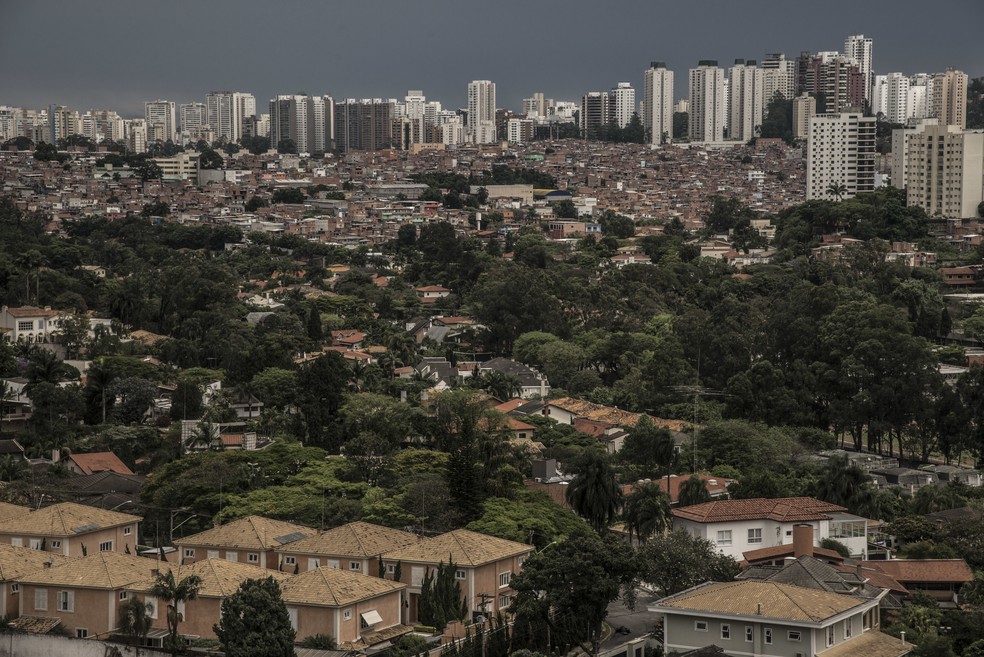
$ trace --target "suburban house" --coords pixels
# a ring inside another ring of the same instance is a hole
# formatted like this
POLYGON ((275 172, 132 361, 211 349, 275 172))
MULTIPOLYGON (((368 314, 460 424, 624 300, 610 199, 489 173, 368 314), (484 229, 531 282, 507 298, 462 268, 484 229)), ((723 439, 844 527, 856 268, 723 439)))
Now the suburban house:
POLYGON ((755 580, 741 580, 724 583, 708 582, 660 600, 649 606, 649 610, 663 615, 664 653, 691 651, 711 645, 720 646, 725 654, 777 657, 842 657, 864 655, 900 657, 909 653, 915 646, 880 632, 879 599, 848 595, 776 582, 755 580))
POLYGON ((139 516, 101 509, 70 502, 64 502, 39 509, 32 509, 0 519, 0 542, 17 547, 28 547, 73 557, 81 557, 88 553, 136 551, 139 516))
POLYGON ((431 538, 418 540, 415 544, 390 551, 383 555, 386 574, 391 577, 395 574, 396 564, 400 563, 401 581, 408 586, 407 604, 404 609, 404 624, 417 623, 419 616, 419 601, 422 584, 428 570, 435 570, 440 564, 452 561, 456 568, 455 578, 459 581, 467 608, 473 617, 494 615, 511 604, 514 592, 510 587, 511 576, 521 570, 522 564, 532 551, 532 546, 466 530, 454 530, 431 538))
POLYGON ((16 618, 19 614, 19 587, 18 578, 40 571, 46 568, 64 563, 71 558, 63 556, 22 547, 15 547, 4 544, 0 544, 0 607, 0 617, 16 618))
POLYGON ((278 570, 279 560, 276 549, 294 541, 314 535, 317 531, 304 526, 258 516, 249 516, 173 541, 180 553, 180 563, 189 564, 199 560, 223 558, 234 562, 239 561, 272 570, 278 570))
POLYGON ((452 291, 439 285, 431 285, 414 288, 420 301, 424 304, 433 304, 439 299, 449 296, 452 291))
POLYGON ((322 567, 339 569, 378 577, 380 556, 392 550, 404 548, 417 543, 419 538, 414 534, 369 523, 359 521, 350 523, 294 541, 276 550, 281 564, 281 571, 302 573, 322 567))
POLYGON ((49 307, 41 308, 28 306, 12 307, 3 306, 0 310, 0 329, 8 329, 4 331, 0 330, 0 334, 5 339, 11 342, 44 343, 53 342, 58 328, 57 317, 62 313, 49 307))
POLYGON ((984 483, 981 471, 975 469, 953 465, 936 464, 920 466, 920 470, 935 474, 939 482, 948 484, 951 483, 959 482, 971 487, 981 487, 984 483))
MULTIPOLYGON (((155 560, 114 552, 98 552, 82 558, 70 560, 26 574, 18 578, 19 616, 57 618, 69 633, 78 638, 108 638, 119 626, 119 603, 127 598, 126 589, 132 583, 149 579, 163 564, 155 560)), ((159 613, 155 606, 152 616, 163 616, 163 610, 159 613)))
POLYGON ((894 468, 875 468, 869 471, 879 488, 899 488, 911 495, 916 493, 920 488, 938 484, 936 473, 904 467, 896 467, 894 468))
POLYGON ((740 560, 744 553, 759 549, 780 546, 793 542, 793 525, 806 524, 811 525, 816 546, 825 538, 833 538, 845 544, 853 557, 867 558, 867 519, 847 513, 846 508, 811 498, 800 498, 718 500, 686 507, 672 509, 673 527, 714 543, 719 551, 740 560))
POLYGON ((80 475, 66 479, 63 483, 65 491, 64 496, 72 501, 105 509, 119 509, 135 503, 139 498, 140 491, 146 479, 146 475, 120 474, 110 471, 102 471, 87 475, 80 475))
POLYGON ((124 464, 114 452, 93 452, 95 453, 71 454, 61 462, 74 474, 87 475, 102 472, 111 472, 124 475, 134 475, 131 469, 124 464))
POLYGON ((865 566, 884 573, 903 585, 911 595, 922 593, 932 597, 943 608, 957 608, 957 597, 963 585, 974 580, 974 573, 964 559, 959 559, 894 559, 863 562, 865 566))

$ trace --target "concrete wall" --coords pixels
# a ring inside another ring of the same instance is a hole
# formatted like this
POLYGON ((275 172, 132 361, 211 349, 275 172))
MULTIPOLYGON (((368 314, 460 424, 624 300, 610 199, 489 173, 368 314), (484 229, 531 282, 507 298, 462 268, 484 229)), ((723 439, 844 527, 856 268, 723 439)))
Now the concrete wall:
MULTIPOLYGON (((123 657, 137 657, 134 647, 121 644, 90 640, 82 640, 55 636, 5 633, 0 635, 0 657, 50 657, 54 655, 61 657, 106 657, 116 654, 111 650, 116 648, 123 657)), ((170 653, 163 652, 147 648, 140 648, 139 654, 143 657, 169 657, 170 653)))

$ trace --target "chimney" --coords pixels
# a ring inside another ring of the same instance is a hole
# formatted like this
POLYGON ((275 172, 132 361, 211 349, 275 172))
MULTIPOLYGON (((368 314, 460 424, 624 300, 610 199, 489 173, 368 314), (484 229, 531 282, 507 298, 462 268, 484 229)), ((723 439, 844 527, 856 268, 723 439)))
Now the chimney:
POLYGON ((761 616, 762 614, 762 603, 757 603, 756 614, 757 615, 761 616))
POLYGON ((814 553, 813 526, 809 524, 798 524, 793 526, 793 554, 796 559, 802 556, 808 556, 812 557, 814 553))
POLYGON ((60 462, 61 458, 61 452, 60 448, 53 448, 51 452, 51 460, 54 464, 60 462))

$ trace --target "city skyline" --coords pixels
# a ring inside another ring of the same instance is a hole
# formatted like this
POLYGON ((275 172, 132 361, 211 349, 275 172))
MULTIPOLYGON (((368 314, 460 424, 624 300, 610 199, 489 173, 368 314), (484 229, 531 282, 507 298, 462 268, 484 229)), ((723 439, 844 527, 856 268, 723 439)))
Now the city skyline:
POLYGON ((160 98, 178 102, 201 102, 210 90, 235 89, 254 94, 261 105, 278 95, 302 92, 313 95, 330 94, 337 98, 401 97, 412 88, 450 108, 467 106, 467 83, 480 78, 496 82, 498 106, 516 110, 535 91, 557 99, 576 100, 589 91, 602 91, 628 80, 638 92, 650 60, 664 61, 676 73, 674 97, 686 99, 686 71, 703 59, 716 59, 723 68, 738 58, 762 60, 768 52, 783 52, 791 59, 802 50, 840 50, 847 35, 863 34, 874 39, 873 72, 936 73, 952 66, 974 77, 984 74, 973 28, 984 18, 984 7, 967 1, 945 0, 932 6, 939 14, 964 17, 948 28, 947 38, 922 49, 911 46, 925 40, 924 22, 913 19, 914 2, 894 4, 891 11, 839 2, 804 22, 800 16, 779 17, 737 12, 724 0, 706 0, 701 13, 704 23, 693 29, 670 29, 674 24, 692 26, 693 7, 649 6, 632 7, 632 19, 619 22, 609 6, 577 0, 563 4, 549 0, 529 5, 508 0, 495 6, 498 12, 522 11, 524 21, 503 24, 476 9, 440 0, 421 0, 415 12, 385 10, 386 2, 332 6, 299 1, 286 5, 300 21, 275 21, 271 5, 221 0, 199 5, 176 1, 174 15, 194 17, 186 24, 161 19, 159 8, 110 0, 98 3, 57 1, 39 4, 13 0, 6 5, 0 28, 0 60, 30 62, 0 70, 0 104, 36 107, 59 104, 79 109, 106 107, 134 117, 143 116, 143 102, 160 98), (272 56, 264 42, 281 40, 298 45, 289 58, 272 56), (606 33, 619 41, 619 49, 592 47, 606 33), (358 26, 367 26, 383 37, 366 49, 368 34, 358 26), (44 25, 45 48, 37 48, 37 25, 44 25), (141 54, 148 44, 162 49, 141 54), (453 56, 466 50, 476 56, 453 56))

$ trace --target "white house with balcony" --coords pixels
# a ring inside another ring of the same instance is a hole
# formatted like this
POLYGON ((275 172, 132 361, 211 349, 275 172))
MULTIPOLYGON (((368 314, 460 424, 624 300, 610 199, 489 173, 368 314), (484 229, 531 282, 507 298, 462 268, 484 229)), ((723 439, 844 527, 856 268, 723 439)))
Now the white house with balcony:
POLYGON ((846 545, 852 557, 867 558, 867 519, 848 513, 846 508, 811 498, 800 497, 773 499, 728 499, 672 509, 673 528, 710 541, 722 553, 741 560, 745 552, 793 543, 794 525, 809 525, 813 527, 814 544, 818 546, 823 539, 832 538, 846 545))
POLYGON ((28 306, 14 307, 3 306, 0 310, 0 334, 6 340, 11 342, 46 343, 53 341, 54 334, 58 332, 59 324, 59 317, 62 313, 49 307, 41 308, 28 306))

